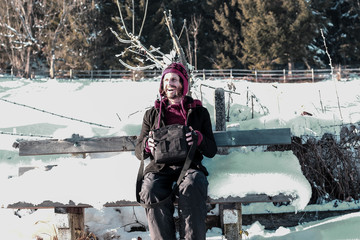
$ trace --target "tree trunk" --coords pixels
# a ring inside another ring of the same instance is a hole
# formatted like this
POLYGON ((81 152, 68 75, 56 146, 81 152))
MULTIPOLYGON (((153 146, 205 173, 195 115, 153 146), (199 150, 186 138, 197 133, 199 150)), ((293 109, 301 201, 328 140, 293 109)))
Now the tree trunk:
POLYGON ((50 63, 50 78, 53 79, 55 78, 55 57, 54 50, 52 50, 52 53, 50 63))
POLYGON ((25 69, 25 73, 24 77, 26 78, 30 78, 31 74, 30 62, 31 52, 31 47, 27 48, 26 56, 25 69))

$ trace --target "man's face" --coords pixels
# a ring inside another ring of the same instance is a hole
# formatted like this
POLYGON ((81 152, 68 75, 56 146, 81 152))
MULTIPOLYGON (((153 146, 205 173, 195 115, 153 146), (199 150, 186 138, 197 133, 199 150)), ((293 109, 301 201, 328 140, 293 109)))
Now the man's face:
POLYGON ((163 87, 165 91, 166 95, 168 99, 174 99, 181 98, 182 96, 183 91, 183 87, 180 81, 180 78, 178 74, 174 73, 168 73, 164 75, 163 82, 163 87))

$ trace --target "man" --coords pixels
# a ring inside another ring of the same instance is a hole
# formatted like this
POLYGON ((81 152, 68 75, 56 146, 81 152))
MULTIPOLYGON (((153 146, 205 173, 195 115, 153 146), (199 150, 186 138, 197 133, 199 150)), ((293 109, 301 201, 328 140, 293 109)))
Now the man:
MULTIPOLYGON (((202 106, 201 101, 192 98, 186 95, 188 91, 188 75, 183 65, 179 63, 171 63, 163 72, 159 90, 162 99, 155 101, 155 106, 145 112, 143 120, 142 128, 135 151, 136 156, 141 160, 150 157, 151 160, 144 172, 144 176, 140 193, 140 199, 145 204, 150 204, 157 203, 167 198, 172 192, 172 188, 174 184, 178 179, 184 163, 171 165, 155 163, 153 156, 156 145, 151 134, 152 130, 168 125, 175 124, 179 124, 188 126, 190 130, 195 131, 197 137, 197 141, 193 143, 192 133, 186 133, 186 140, 189 145, 196 144, 197 146, 193 160, 182 181, 179 185, 176 194, 178 197, 179 219, 179 228, 180 239, 195 240, 202 240, 206 238, 206 227, 205 223, 207 212, 206 202, 208 182, 206 177, 208 173, 206 169, 201 163, 203 156, 211 158, 217 153, 217 147, 213 135, 210 117, 208 110, 202 106)), ((157 239, 169 240, 176 239, 175 225, 173 216, 174 212, 174 204, 170 201, 167 201, 154 207, 146 208, 146 212, 149 226, 150 234, 153 240, 157 239)))

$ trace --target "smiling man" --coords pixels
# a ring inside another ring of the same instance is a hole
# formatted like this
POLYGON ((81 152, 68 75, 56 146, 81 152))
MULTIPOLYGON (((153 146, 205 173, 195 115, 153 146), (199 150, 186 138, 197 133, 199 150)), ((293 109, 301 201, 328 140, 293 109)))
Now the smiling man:
POLYGON ((206 203, 208 182, 206 177, 208 173, 206 169, 201 162, 204 156, 211 158, 217 153, 217 147, 214 138, 209 112, 200 101, 187 96, 189 79, 185 67, 179 63, 172 63, 163 71, 159 90, 161 99, 155 101, 155 106, 145 112, 141 131, 135 151, 136 156, 142 161, 150 156, 150 162, 147 166, 143 174, 142 186, 139 195, 143 206, 148 206, 146 209, 151 239, 163 240, 176 240, 176 235, 175 224, 173 216, 174 212, 174 206, 172 201, 164 201, 173 191, 173 187, 180 175, 185 161, 174 164, 158 163, 154 161, 154 153, 157 146, 152 135, 153 130, 166 126, 176 124, 188 126, 191 131, 196 132, 197 138, 196 142, 193 141, 193 134, 190 132, 186 134, 186 140, 188 145, 196 144, 196 148, 194 157, 192 161, 176 191, 176 195, 178 199, 179 220, 179 231, 180 239, 195 240, 206 240, 206 226, 205 222, 207 213, 206 203), (149 206, 156 204, 154 207, 149 206))
POLYGON ((163 79, 163 83, 166 95, 170 103, 171 104, 180 103, 180 102, 182 99, 182 86, 179 75, 175 73, 170 72, 166 74, 165 74, 163 79))

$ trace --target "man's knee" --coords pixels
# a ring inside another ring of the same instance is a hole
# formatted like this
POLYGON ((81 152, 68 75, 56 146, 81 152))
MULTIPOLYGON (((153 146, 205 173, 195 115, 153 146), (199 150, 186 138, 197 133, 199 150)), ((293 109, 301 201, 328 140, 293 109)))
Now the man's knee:
POLYGON ((155 174, 151 173, 148 173, 144 178, 140 193, 140 197, 144 202, 148 203, 152 202, 156 202, 165 198, 170 194, 171 190, 171 182, 165 179, 163 179, 155 174))
POLYGON ((204 173, 200 171, 190 169, 192 170, 188 170, 187 174, 185 176, 184 181, 180 184, 179 189, 180 194, 191 197, 192 194, 195 197, 201 197, 205 199, 206 199, 207 195, 208 182, 206 177, 204 173))

